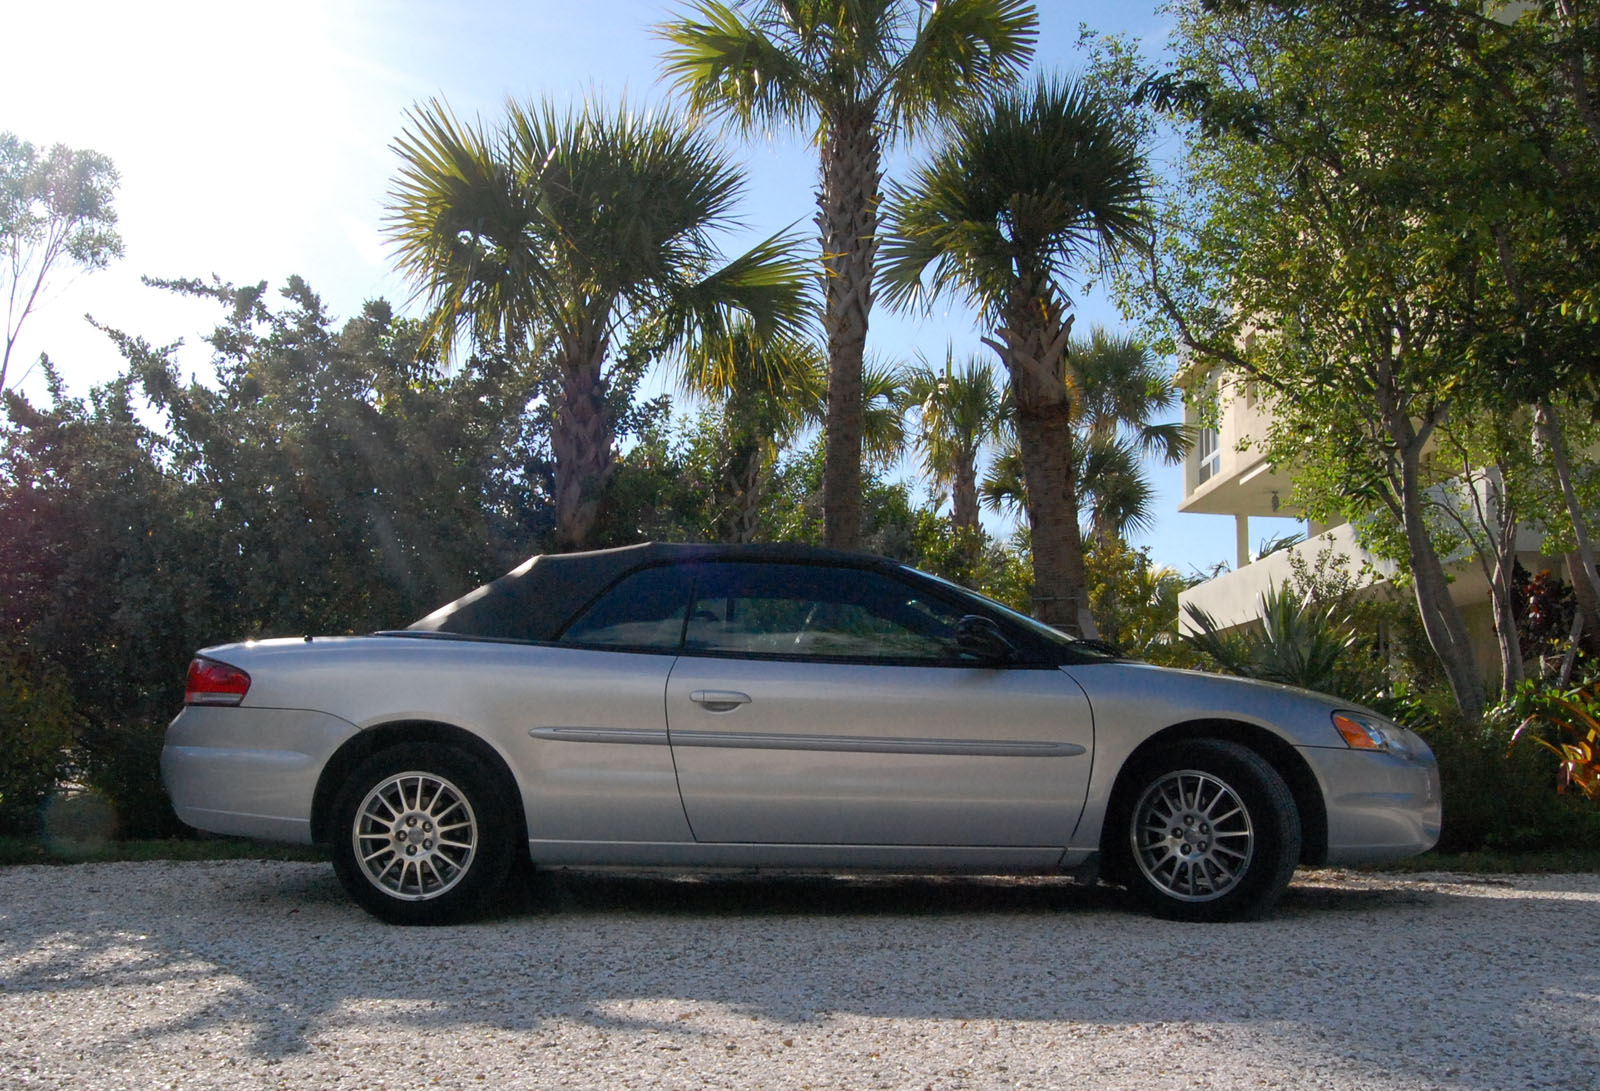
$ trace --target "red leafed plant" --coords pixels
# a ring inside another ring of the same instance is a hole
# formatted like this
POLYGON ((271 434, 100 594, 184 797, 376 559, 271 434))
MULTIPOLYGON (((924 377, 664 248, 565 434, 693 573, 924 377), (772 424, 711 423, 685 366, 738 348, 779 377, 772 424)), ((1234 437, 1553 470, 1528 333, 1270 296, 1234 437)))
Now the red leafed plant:
POLYGON ((1600 708, 1596 687, 1592 685, 1565 694, 1547 693, 1539 695, 1533 702, 1538 707, 1523 719, 1512 735, 1510 745, 1514 746, 1525 737, 1555 754, 1561 762, 1560 791, 1573 785, 1590 800, 1600 800, 1600 720, 1595 717, 1600 708))

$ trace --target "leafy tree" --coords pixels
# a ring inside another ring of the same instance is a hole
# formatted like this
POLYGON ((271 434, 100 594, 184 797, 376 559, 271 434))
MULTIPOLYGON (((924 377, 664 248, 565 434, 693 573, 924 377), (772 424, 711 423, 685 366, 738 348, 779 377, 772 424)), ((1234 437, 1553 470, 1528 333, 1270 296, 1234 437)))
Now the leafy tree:
POLYGON ((437 99, 416 108, 395 146, 403 164, 391 194, 388 234, 398 248, 398 263, 433 310, 428 336, 447 352, 459 330, 470 329, 480 345, 547 351, 553 366, 550 429, 557 539, 567 548, 583 546, 599 515, 602 493, 614 467, 618 411, 607 390, 657 352, 731 330, 736 317, 750 318, 760 334, 794 330, 803 312, 802 273, 785 239, 774 237, 720 265, 712 235, 732 225, 742 178, 706 136, 676 119, 621 110, 611 115, 592 103, 563 115, 550 106, 510 105, 503 126, 492 134, 461 122, 437 99))
POLYGON ((850 3, 814 0, 698 0, 685 14, 659 28, 669 45, 663 67, 695 112, 721 115, 747 134, 778 125, 809 127, 822 157, 817 198, 823 269, 823 319, 828 341, 827 468, 823 483, 826 543, 836 548, 858 548, 862 533, 861 446, 865 429, 862 380, 878 243, 882 153, 899 136, 908 136, 1011 83, 1030 59, 1037 30, 1033 6, 1020 0, 856 0, 850 3))
POLYGON ((205 483, 219 536, 213 546, 240 614, 228 636, 251 635, 239 626, 250 622, 268 632, 363 631, 400 625, 466 589, 508 561, 516 545, 490 541, 491 513, 500 483, 485 480, 505 465, 495 461, 532 394, 512 360, 477 358, 450 376, 436 358, 420 354, 421 333, 416 324, 395 318, 386 303, 374 302, 337 332, 317 295, 297 276, 281 291, 282 307, 272 308, 265 284, 244 287, 182 280, 164 286, 221 303, 226 317, 210 336, 216 382, 184 382, 169 354, 123 334, 117 336, 149 398, 169 420, 168 460, 185 478, 205 483))
MULTIPOLYGON (((1577 3, 1491 4, 1453 0, 1359 0, 1309 3, 1286 0, 1235 1, 1220 6, 1298 25, 1300 31, 1377 52, 1386 64, 1378 94, 1428 101, 1440 122, 1422 131, 1441 234, 1452 242, 1457 262, 1470 266, 1477 281, 1467 301, 1473 315, 1461 352, 1481 402, 1499 403, 1498 414, 1531 405, 1536 443, 1556 478, 1575 546, 1572 566, 1591 604, 1591 626, 1600 627, 1600 576, 1586 516, 1575 486, 1559 407, 1566 397, 1592 405, 1600 394, 1600 191, 1600 120, 1594 82, 1600 67, 1600 11, 1577 3)), ((1241 116, 1237 101, 1194 82, 1187 93, 1209 117, 1225 125, 1241 116)), ((1270 134, 1269 112, 1247 110, 1241 113, 1252 133, 1270 134)))
POLYGON ((224 316, 210 338, 215 372, 203 381, 184 380, 167 350, 115 333, 129 370, 82 398, 70 397, 47 362, 50 403, 37 407, 12 391, 0 466, 0 590, 0 644, 28 651, 23 678, 71 677, 70 715, 81 773, 115 802, 123 832, 136 836, 177 832, 156 772, 163 728, 181 700, 185 663, 198 646, 254 636, 359 631, 402 625, 504 568, 546 501, 517 489, 529 473, 520 441, 530 397, 514 360, 474 357, 452 371, 417 350, 422 332, 377 301, 337 328, 307 285, 294 278, 275 307, 265 288, 179 282, 168 286, 217 301, 224 316))
POLYGON ((1406 67, 1399 47, 1336 35, 1292 13, 1210 13, 1189 8, 1180 13, 1177 41, 1179 71, 1208 90, 1205 102, 1191 111, 1184 172, 1167 219, 1178 226, 1154 267, 1148 288, 1178 338, 1192 355, 1255 381, 1274 406, 1275 424, 1265 443, 1270 460, 1297 468, 1295 500, 1313 518, 1372 526, 1376 515, 1396 529, 1392 542, 1410 574, 1423 623, 1462 712, 1477 716, 1486 695, 1461 615, 1452 600, 1428 510, 1427 490, 1446 475, 1427 455, 1443 421, 1467 409, 1473 372, 1463 365, 1474 324, 1472 298, 1486 289, 1483 264, 1463 249, 1447 182, 1460 176, 1458 142, 1419 134, 1461 133, 1458 103, 1435 94, 1427 82, 1397 77, 1406 67))
POLYGON ((75 150, 59 144, 45 152, 9 132, 0 132, 0 249, 4 250, 6 311, 4 352, 0 357, 0 391, 5 389, 12 353, 23 325, 42 297, 51 278, 65 264, 87 271, 99 270, 123 254, 122 241, 115 231, 116 217, 112 202, 119 177, 110 159, 90 150, 75 150))
POLYGON ((47 361, 44 370, 52 404, 38 410, 13 391, 8 398, 11 424, 0 452, 0 523, 7 527, 0 566, 0 598, 6 605, 1 643, 26 654, 22 675, 40 684, 53 674, 71 679, 69 706, 50 702, 47 685, 38 685, 24 724, 38 725, 34 715, 71 721, 80 763, 88 782, 112 794, 127 832, 162 834, 178 828, 162 795, 156 766, 162 728, 181 701, 184 665, 194 648, 209 641, 211 571, 204 542, 208 510, 191 497, 188 483, 164 467, 168 441, 141 421, 133 396, 135 381, 125 374, 81 399, 67 396, 56 371, 47 361))
POLYGON ((926 474, 937 488, 950 492, 953 524, 960 530, 969 532, 979 528, 978 458, 984 446, 1001 440, 1008 424, 1003 405, 1004 391, 992 368, 973 357, 957 370, 952 349, 948 349, 942 369, 935 369, 924 362, 909 371, 906 398, 919 416, 916 443, 926 474))
POLYGON ((1037 617, 1089 637, 1097 632, 1088 599, 1079 522, 1081 478, 1074 460, 1073 391, 1081 386, 1066 348, 1073 320, 1068 285, 1075 264, 1144 241, 1149 226, 1143 201, 1149 183, 1140 149, 1113 112, 1095 95, 1065 80, 1046 78, 1024 90, 1006 93, 951 125, 948 144, 891 195, 883 277, 890 299, 907 305, 955 290, 979 305, 996 331, 988 342, 1002 358, 1009 376, 1032 535, 1037 617))
POLYGON ((1178 638, 1179 594, 1195 582, 1170 568, 1155 565, 1147 549, 1134 549, 1116 536, 1105 542, 1094 541, 1087 558, 1092 603, 1102 639, 1135 657, 1171 666, 1193 667, 1197 659, 1178 638))

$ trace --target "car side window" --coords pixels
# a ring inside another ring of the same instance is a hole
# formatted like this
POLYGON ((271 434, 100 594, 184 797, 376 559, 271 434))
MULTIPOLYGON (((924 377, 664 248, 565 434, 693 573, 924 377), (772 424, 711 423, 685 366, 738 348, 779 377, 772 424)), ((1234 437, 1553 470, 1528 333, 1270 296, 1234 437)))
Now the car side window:
POLYGON ((960 611, 896 579, 868 570, 829 566, 730 562, 702 566, 685 634, 685 650, 821 658, 947 661, 960 658, 954 635, 960 611))
POLYGON ((561 643, 591 646, 661 650, 677 650, 681 639, 692 579, 688 570, 673 565, 642 569, 629 575, 603 594, 566 627, 557 639, 561 643))

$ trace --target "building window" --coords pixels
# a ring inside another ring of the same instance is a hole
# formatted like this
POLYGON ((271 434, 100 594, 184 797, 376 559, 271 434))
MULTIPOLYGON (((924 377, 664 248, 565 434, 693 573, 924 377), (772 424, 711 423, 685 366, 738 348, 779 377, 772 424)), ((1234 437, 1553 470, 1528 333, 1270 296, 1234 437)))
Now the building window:
POLYGON ((1213 428, 1201 428, 1198 437, 1198 484, 1203 484, 1212 477, 1220 473, 1220 448, 1218 432, 1213 428))

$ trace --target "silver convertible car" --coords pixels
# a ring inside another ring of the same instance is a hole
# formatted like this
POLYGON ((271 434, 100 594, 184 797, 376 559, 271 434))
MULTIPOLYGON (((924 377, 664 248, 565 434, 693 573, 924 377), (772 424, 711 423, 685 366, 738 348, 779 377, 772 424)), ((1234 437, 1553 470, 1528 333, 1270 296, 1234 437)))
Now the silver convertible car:
POLYGON ((329 845, 336 873, 354 900, 392 923, 439 923, 486 904, 524 851, 534 864, 1065 873, 1112 879, 1157 914, 1196 921, 1255 916, 1273 905, 1298 864, 1343 863, 1417 854, 1438 838, 1440 789, 1433 755, 1415 734, 1367 710, 1307 691, 1144 665, 1060 633, 974 593, 886 559, 794 546, 643 546, 536 558, 403 630, 358 637, 269 640, 205 648, 190 666, 185 706, 169 728, 161 766, 179 817, 203 831, 329 845))

